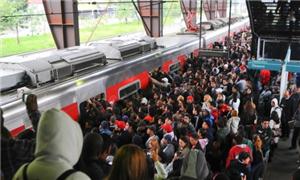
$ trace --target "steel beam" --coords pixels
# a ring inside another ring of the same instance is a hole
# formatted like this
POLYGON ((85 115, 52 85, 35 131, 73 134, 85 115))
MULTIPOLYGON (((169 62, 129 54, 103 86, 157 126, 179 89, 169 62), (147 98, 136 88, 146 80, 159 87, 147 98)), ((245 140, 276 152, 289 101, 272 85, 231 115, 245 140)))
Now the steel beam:
POLYGON ((73 46, 80 45, 79 32, 78 17, 78 13, 77 0, 43 0, 43 3, 47 20, 51 30, 52 35, 54 39, 57 49, 61 49, 73 46))
POLYGON ((187 29, 188 32, 196 32, 198 31, 198 27, 196 23, 197 17, 196 19, 197 9, 197 1, 193 0, 180 0, 181 11, 182 11, 183 16, 187 29))
POLYGON ((219 13, 219 17, 224 18, 225 18, 227 14, 226 15, 227 11, 227 0, 217 0, 217 10, 219 13))
POLYGON ((212 20, 216 18, 216 14, 217 6, 216 0, 205 0, 203 6, 204 4, 204 11, 207 18, 207 20, 212 20))
POLYGON ((137 0, 137 4, 132 0, 133 3, 142 20, 145 30, 148 36, 155 37, 159 37, 163 35, 163 29, 162 25, 163 21, 163 1, 161 0, 137 0))
POLYGON ((225 18, 227 14, 227 0, 205 0, 204 3, 204 8, 205 14, 208 20, 212 20, 219 17, 221 18, 225 18))

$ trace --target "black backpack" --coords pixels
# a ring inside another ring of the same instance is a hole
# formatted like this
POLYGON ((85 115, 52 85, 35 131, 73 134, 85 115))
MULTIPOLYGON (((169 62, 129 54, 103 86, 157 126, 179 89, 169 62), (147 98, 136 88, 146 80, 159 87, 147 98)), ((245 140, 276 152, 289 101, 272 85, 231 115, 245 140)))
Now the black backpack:
POLYGON ((273 110, 270 116, 270 118, 276 122, 276 124, 280 123, 280 119, 277 111, 276 110, 280 107, 276 107, 274 110, 274 112, 273 110))
MULTIPOLYGON (((70 169, 68 170, 67 170, 60 175, 56 180, 64 180, 69 176, 74 173, 78 171, 74 169, 70 169)), ((27 169, 30 163, 28 164, 26 164, 23 170, 23 180, 28 180, 27 171, 27 169)))

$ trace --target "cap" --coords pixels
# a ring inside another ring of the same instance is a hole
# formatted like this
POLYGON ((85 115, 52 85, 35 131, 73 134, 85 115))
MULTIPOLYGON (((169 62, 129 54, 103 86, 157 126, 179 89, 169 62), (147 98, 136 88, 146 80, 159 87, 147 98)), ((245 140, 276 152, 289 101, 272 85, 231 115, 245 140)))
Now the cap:
POLYGON ((144 121, 145 120, 148 122, 152 122, 153 121, 153 117, 149 115, 148 115, 144 117, 144 121))
POLYGON ((168 134, 163 137, 166 141, 170 143, 172 140, 172 136, 168 134))
POLYGON ((101 124, 101 128, 104 129, 108 129, 109 128, 109 124, 108 121, 102 121, 101 124))
POLYGON ((117 120, 116 119, 115 124, 118 128, 123 129, 125 128, 126 124, 124 121, 117 120))
POLYGON ((143 97, 141 101, 141 104, 146 104, 144 105, 148 104, 148 102, 147 98, 143 97))
POLYGON ((162 80, 164 83, 168 83, 168 79, 166 78, 162 78, 162 80))
POLYGON ((168 124, 164 124, 160 127, 167 132, 168 133, 169 133, 173 131, 173 129, 172 125, 168 124))
POLYGON ((223 91, 223 89, 221 88, 217 88, 216 91, 216 93, 222 93, 223 91))
POLYGON ((123 115, 122 118, 123 121, 127 122, 129 118, 127 115, 123 115))
POLYGON ((190 101, 194 101, 193 95, 192 97, 191 95, 187 97, 187 100, 190 101))

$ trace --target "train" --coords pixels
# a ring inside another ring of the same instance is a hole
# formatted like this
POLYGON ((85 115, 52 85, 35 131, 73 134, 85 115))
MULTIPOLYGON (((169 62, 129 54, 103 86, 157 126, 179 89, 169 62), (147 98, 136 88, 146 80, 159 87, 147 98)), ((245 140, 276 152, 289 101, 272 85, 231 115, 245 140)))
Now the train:
MULTIPOLYGON (((39 110, 42 112, 52 108, 60 109, 68 114, 76 121, 79 115, 79 107, 81 103, 100 94, 106 100, 111 103, 127 97, 135 93, 140 89, 146 89, 150 81, 149 73, 155 69, 159 68, 166 73, 175 71, 182 67, 191 54, 195 57, 199 57, 199 34, 187 33, 181 33, 179 34, 155 38, 148 37, 125 39, 127 38, 117 37, 110 39, 91 43, 87 45, 73 47, 61 50, 57 50, 31 54, 6 57, 0 59, 0 76, 1 88, 0 105, 4 122, 4 126, 15 136, 27 128, 31 128, 31 124, 27 115, 24 100, 27 94, 35 94, 37 97, 39 110)), ((201 48, 211 48, 214 42, 219 41, 223 41, 228 34, 228 23, 224 22, 223 26, 211 27, 202 35, 201 44, 201 48)), ((242 30, 246 30, 249 26, 249 20, 246 18, 238 18, 231 25, 231 35, 242 30)), ((214 22, 209 25, 213 26, 214 22)))

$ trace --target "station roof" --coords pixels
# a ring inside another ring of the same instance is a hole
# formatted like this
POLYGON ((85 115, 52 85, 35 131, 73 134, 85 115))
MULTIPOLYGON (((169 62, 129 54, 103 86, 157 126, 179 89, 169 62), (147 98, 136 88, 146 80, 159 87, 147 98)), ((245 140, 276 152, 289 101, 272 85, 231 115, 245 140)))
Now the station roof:
POLYGON ((300 0, 292 0, 288 2, 284 0, 278 0, 278 2, 271 1, 247 0, 248 6, 249 16, 251 20, 251 24, 253 28, 254 33, 260 37, 276 37, 280 38, 289 39, 300 38, 300 0))

